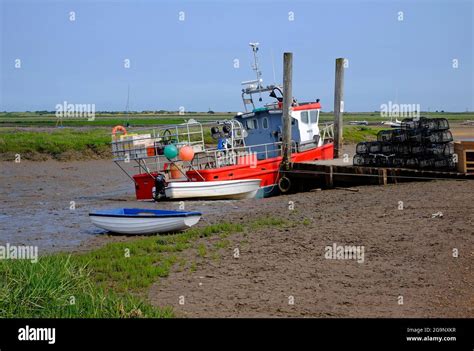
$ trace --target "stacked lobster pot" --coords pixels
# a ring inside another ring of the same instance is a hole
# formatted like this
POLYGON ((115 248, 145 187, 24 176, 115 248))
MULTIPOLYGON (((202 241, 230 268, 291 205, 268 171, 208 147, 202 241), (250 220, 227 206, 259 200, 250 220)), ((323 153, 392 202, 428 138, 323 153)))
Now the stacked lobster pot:
POLYGON ((431 118, 421 117, 419 118, 407 118, 402 121, 400 128, 380 131, 377 136, 377 141, 369 142, 362 142, 356 145, 356 154, 353 160, 353 164, 357 166, 386 167, 411 168, 433 170, 451 170, 455 167, 453 138, 449 128, 449 124, 447 120, 443 118, 431 118))

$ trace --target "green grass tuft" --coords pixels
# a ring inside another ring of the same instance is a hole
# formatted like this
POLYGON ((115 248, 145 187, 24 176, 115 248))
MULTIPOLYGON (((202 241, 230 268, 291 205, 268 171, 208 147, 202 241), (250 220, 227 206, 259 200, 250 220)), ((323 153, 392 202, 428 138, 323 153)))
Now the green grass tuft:
POLYGON ((91 271, 84 266, 79 265, 71 256, 61 255, 41 257, 36 264, 26 260, 0 261, 0 316, 7 318, 70 318, 74 317, 93 318, 163 317, 169 317, 173 316, 171 309, 159 309, 147 304, 132 296, 122 297, 97 287, 90 277, 91 271))
POLYGON ((359 126, 345 126, 343 129, 343 133, 344 143, 348 143, 348 144, 361 142, 364 141, 371 141, 376 140, 377 134, 380 130, 388 128, 379 127, 359 126))

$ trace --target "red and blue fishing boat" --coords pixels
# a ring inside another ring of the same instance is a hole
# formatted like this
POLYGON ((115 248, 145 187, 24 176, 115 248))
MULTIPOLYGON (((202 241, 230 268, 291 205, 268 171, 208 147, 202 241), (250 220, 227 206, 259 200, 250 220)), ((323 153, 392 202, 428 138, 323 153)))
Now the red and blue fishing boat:
MULTIPOLYGON (((237 114, 234 118, 226 120, 202 122, 191 120, 179 125, 168 125, 150 130, 142 129, 140 134, 113 136, 112 148, 115 162, 125 171, 124 163, 134 163, 135 171, 131 178, 135 184, 136 196, 138 200, 165 199, 168 188, 179 188, 183 182, 196 182, 192 184, 187 183, 185 188, 198 187, 202 184, 208 189, 213 182, 231 186, 234 181, 259 179, 260 183, 254 197, 266 197, 278 194, 280 190, 278 184, 281 177, 280 168, 282 160, 282 116, 283 88, 279 85, 270 85, 264 86, 258 64, 258 43, 250 43, 254 56, 253 68, 256 74, 256 79, 242 82, 243 87, 241 95, 245 111, 237 114), (271 101, 263 103, 263 96, 271 101)), ((329 159, 333 159, 333 125, 320 123, 321 104, 319 100, 301 103, 294 99, 290 111, 292 130, 292 145, 291 162, 300 162, 329 159)), ((202 198, 206 198, 208 193, 202 191, 202 198)), ((238 192, 237 184, 234 191, 238 192)), ((199 191, 193 193, 199 195, 199 191)))

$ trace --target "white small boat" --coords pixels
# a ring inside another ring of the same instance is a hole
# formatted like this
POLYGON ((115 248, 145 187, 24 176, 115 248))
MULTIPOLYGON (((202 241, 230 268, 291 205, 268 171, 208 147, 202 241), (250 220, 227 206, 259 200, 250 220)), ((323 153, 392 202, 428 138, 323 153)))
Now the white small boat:
POLYGON ((241 180, 209 181, 169 182, 165 189, 165 194, 168 199, 188 199, 192 198, 207 199, 243 199, 254 198, 260 186, 261 180, 259 179, 245 179, 241 180))
POLYGON ((89 213, 90 218, 93 224, 101 228, 115 233, 126 234, 147 234, 171 232, 185 230, 199 222, 202 213, 196 212, 173 211, 146 209, 130 208, 119 208, 117 209, 102 210, 89 213))
POLYGON ((349 125, 359 125, 368 126, 368 122, 364 120, 365 121, 349 121, 349 125))
POLYGON ((391 127, 392 128, 400 128, 401 126, 401 121, 399 121, 396 117, 394 122, 392 119, 392 117, 390 121, 385 121, 381 122, 382 125, 391 127))

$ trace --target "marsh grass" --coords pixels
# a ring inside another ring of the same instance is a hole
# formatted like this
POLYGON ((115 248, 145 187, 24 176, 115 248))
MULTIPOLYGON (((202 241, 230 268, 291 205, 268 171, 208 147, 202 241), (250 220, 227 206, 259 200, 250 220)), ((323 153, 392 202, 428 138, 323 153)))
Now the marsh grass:
POLYGON ((61 254, 41 257, 37 263, 32 263, 24 260, 8 261, 0 261, 0 316, 4 318, 71 318, 75 317, 90 318, 118 318, 141 317, 169 317, 173 316, 170 308, 161 309, 153 307, 132 296, 120 296, 112 292, 107 292, 96 286, 90 276, 91 272, 87 267, 79 265, 73 257, 61 254))
POLYGON ((343 129, 343 133, 344 143, 348 144, 352 144, 364 141, 372 141, 377 139, 377 133, 383 129, 387 129, 387 127, 381 127, 359 126, 345 126, 343 129))
POLYGON ((147 289, 161 278, 168 276, 173 267, 183 270, 187 267, 191 273, 197 270, 197 261, 187 262, 180 253, 187 249, 197 249, 197 260, 207 259, 220 260, 219 250, 229 247, 230 242, 227 238, 232 234, 277 226, 287 226, 290 222, 279 218, 265 217, 243 224, 225 222, 191 229, 186 232, 140 238, 126 242, 110 243, 91 252, 69 255, 61 253, 40 257, 36 264, 23 260, 0 261, 0 317, 11 318, 28 318, 32 317, 53 318, 111 318, 174 317, 172 308, 158 308, 144 302, 147 289), (217 236, 216 244, 210 250, 201 239, 217 236))
MULTIPOLYGON (((91 252, 77 256, 77 260, 91 269, 93 273, 92 277, 96 283, 105 288, 111 288, 119 293, 130 292, 139 293, 152 284, 160 277, 166 277, 175 263, 180 263, 179 253, 186 249, 191 248, 196 239, 224 233, 235 233, 244 230, 243 225, 224 222, 200 228, 192 228, 186 232, 164 236, 154 236, 122 243, 112 243, 91 252)), ((198 246, 198 254, 202 257, 206 256, 207 252, 198 246)))
MULTIPOLYGON (((52 128, 47 131, 29 131, 12 128, 0 129, 0 154, 4 160, 14 159, 14 154, 20 154, 23 159, 35 160, 48 158, 59 159, 77 159, 100 158, 112 158, 111 147, 111 129, 106 128, 84 129, 65 128, 57 129, 52 128)), ((203 129, 204 143, 208 145, 212 144, 216 142, 211 136, 210 129, 203 129)), ((145 130, 140 130, 140 134, 150 132, 145 130)))
POLYGON ((253 229, 257 229, 262 227, 273 226, 283 226, 288 225, 288 221, 284 219, 275 217, 264 217, 253 221, 254 222, 250 223, 250 227, 253 229))
POLYGON ((94 155, 111 155, 110 146, 111 139, 109 131, 104 129, 83 130, 65 129, 54 129, 49 132, 31 131, 8 129, 0 131, 0 154, 19 154, 26 159, 33 158, 33 155, 38 154, 48 155, 53 158, 58 158, 63 154, 67 152, 87 152, 94 155))

